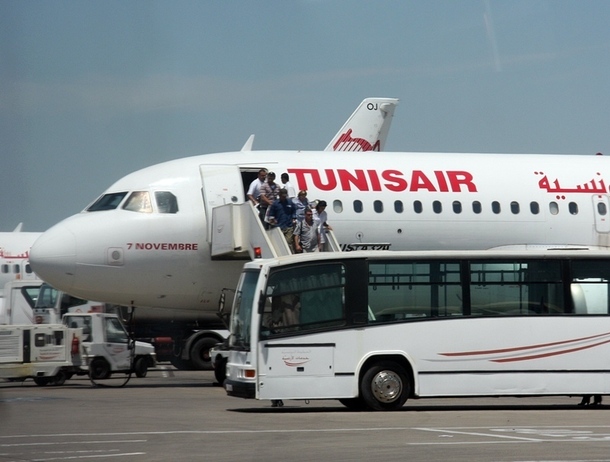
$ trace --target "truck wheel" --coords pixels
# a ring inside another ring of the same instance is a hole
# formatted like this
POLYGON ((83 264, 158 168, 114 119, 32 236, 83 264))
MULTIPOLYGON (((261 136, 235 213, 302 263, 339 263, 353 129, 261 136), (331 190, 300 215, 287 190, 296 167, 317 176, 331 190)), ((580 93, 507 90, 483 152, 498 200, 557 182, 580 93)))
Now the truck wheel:
POLYGON ((228 360, 227 358, 221 358, 215 363, 214 370, 214 374, 216 379, 221 386, 222 386, 226 378, 226 367, 228 360))
POLYGON ((409 379, 407 374, 403 367, 392 361, 382 361, 370 367, 364 374, 360 386, 360 395, 363 401, 371 410, 380 411, 384 410, 388 411, 400 409, 408 399, 411 387, 409 379))
POLYGON ((68 374, 64 371, 59 371, 57 375, 56 375, 50 379, 50 384, 55 386, 59 386, 63 385, 68 378, 68 374))
POLYGON ((136 375, 138 378, 142 378, 146 377, 147 373, 148 363, 147 358, 143 356, 140 356, 135 359, 134 367, 134 371, 136 375))
POLYGON ((89 369, 89 374, 91 379, 96 380, 101 380, 109 378, 111 374, 111 370, 110 366, 106 360, 102 358, 95 358, 91 363, 89 369))
POLYGON ((34 377, 33 379, 36 385, 41 386, 45 386, 49 384, 51 380, 49 377, 34 377))
POLYGON ((210 355, 210 349, 214 347, 218 342, 216 339, 206 337, 196 340, 190 351, 191 361, 196 370, 212 370, 212 363, 210 355))

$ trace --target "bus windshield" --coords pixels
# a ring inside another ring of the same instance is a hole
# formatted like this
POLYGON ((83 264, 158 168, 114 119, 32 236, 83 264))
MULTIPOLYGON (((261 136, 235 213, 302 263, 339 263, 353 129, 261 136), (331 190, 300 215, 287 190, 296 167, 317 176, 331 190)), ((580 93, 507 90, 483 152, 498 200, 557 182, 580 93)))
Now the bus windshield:
POLYGON ((251 320, 255 290, 259 274, 259 271, 245 271, 240 278, 234 300, 230 324, 230 346, 242 349, 250 349, 250 330, 251 320))

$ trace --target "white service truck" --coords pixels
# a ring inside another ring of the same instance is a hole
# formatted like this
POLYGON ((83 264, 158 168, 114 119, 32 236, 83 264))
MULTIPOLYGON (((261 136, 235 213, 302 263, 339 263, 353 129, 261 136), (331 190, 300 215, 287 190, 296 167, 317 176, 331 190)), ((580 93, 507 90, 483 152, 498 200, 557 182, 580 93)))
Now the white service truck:
POLYGON ((60 324, 38 325, 8 325, 0 326, 0 378, 11 380, 24 380, 32 377, 37 385, 61 385, 69 378, 79 370, 81 337, 82 333, 81 329, 72 329, 60 324))
POLYGON ((0 378, 11 380, 24 380, 31 377, 39 385, 60 385, 73 375, 89 375, 93 381, 105 379, 116 373, 134 373, 139 377, 146 377, 148 369, 157 363, 153 345, 144 342, 131 341, 118 316, 112 313, 103 313, 103 304, 75 298, 57 291, 41 281, 11 281, 4 286, 0 302, 0 378))
POLYGON ((137 341, 131 341, 123 325, 117 315, 108 313, 68 313, 63 316, 63 323, 67 328, 82 329, 82 360, 79 366, 82 371, 86 371, 93 380, 101 380, 109 378, 113 373, 135 373, 137 377, 146 377, 148 368, 155 367, 156 359, 154 347, 148 343, 137 341))

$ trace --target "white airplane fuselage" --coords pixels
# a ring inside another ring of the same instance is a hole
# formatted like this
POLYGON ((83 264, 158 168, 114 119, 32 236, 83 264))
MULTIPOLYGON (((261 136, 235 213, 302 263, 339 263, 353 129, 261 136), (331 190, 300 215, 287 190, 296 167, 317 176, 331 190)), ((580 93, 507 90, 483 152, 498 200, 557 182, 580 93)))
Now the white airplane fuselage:
POLYGON ((35 240, 42 235, 42 233, 32 232, 0 232, 0 292, 6 283, 16 279, 36 279, 36 275, 32 271, 30 267, 29 256, 30 249, 35 240))
POLYGON ((600 156, 498 154, 351 152, 346 154, 299 151, 257 151, 210 154, 169 161, 137 171, 117 181, 103 194, 140 191, 169 191, 177 198, 177 213, 159 213, 154 205, 150 214, 124 210, 124 200, 113 210, 85 211, 64 220, 45 232, 32 247, 30 258, 34 269, 41 278, 58 288, 79 297, 124 305, 176 309, 175 316, 199 311, 203 319, 214 319, 220 290, 236 284, 243 262, 212 260, 210 256, 210 211, 214 206, 245 201, 244 181, 239 172, 266 168, 277 173, 288 172, 296 189, 307 189, 309 200, 327 200, 329 221, 341 245, 357 243, 390 243, 390 250, 464 249, 483 249, 511 245, 559 245, 608 247, 610 242, 609 197, 610 159, 600 156))

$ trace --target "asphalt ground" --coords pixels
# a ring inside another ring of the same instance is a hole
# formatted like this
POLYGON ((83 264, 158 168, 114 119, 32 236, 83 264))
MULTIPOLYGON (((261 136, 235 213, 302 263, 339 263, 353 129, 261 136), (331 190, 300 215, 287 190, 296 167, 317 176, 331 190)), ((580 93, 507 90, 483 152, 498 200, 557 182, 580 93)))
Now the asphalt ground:
POLYGON ((395 412, 353 412, 334 401, 287 401, 282 408, 272 407, 269 402, 231 398, 217 385, 211 372, 181 371, 162 365, 142 379, 133 378, 122 388, 123 379, 112 379, 104 386, 93 386, 87 378, 73 378, 61 386, 37 387, 33 381, 0 383, 0 461, 197 461, 352 461, 356 460, 413 461, 504 461, 509 462, 610 461, 610 396, 602 406, 580 407, 578 397, 553 397, 409 400, 402 410, 395 412))

